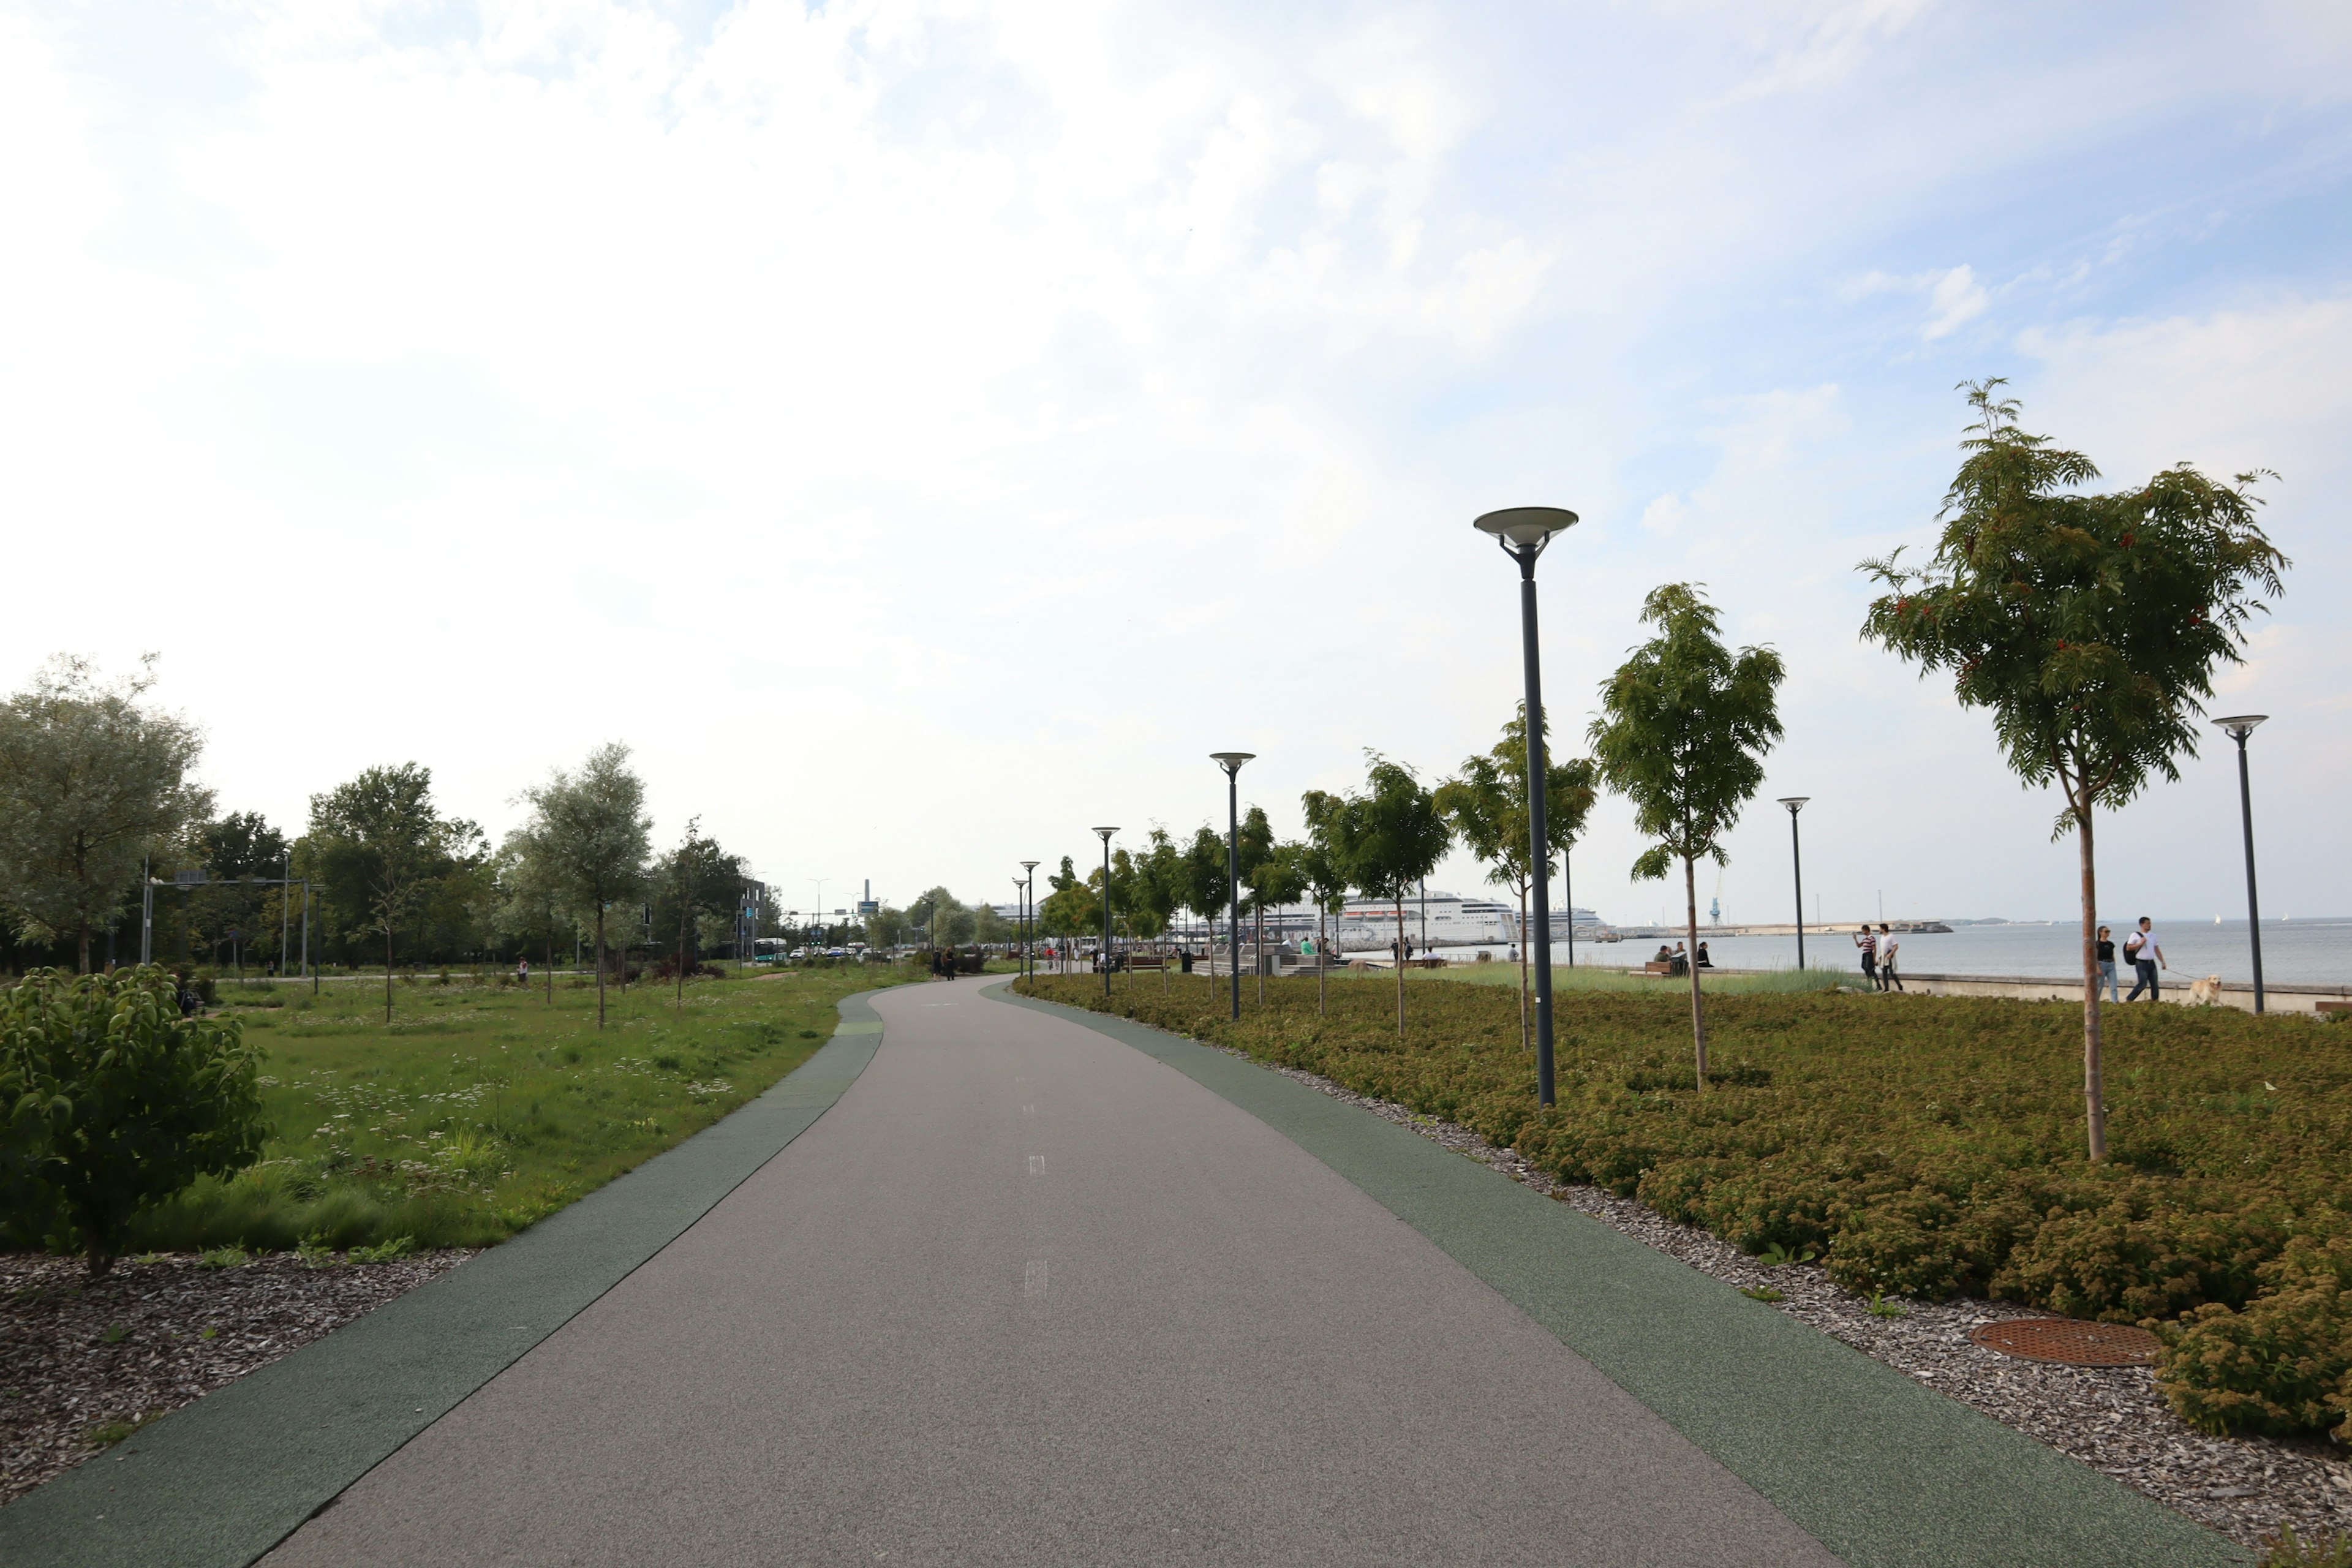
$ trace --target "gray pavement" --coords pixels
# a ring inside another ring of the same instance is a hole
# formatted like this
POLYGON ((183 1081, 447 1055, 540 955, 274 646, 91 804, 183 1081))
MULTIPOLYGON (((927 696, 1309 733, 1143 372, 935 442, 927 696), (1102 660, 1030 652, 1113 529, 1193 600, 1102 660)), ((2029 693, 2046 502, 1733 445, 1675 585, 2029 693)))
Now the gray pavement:
POLYGON ((1363 1189, 1195 1078, 1074 1020, 984 999, 972 981, 903 987, 873 999, 887 1028, 880 1050, 833 1109, 663 1250, 357 1482, 265 1559, 279 1564, 1328 1563, 1832 1564, 1838 1560, 1748 1486, 1363 1189))

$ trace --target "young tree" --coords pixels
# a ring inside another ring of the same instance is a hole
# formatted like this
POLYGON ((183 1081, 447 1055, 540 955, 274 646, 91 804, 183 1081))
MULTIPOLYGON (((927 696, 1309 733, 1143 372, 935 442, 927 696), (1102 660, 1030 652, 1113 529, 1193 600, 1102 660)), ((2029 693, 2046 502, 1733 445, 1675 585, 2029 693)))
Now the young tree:
POLYGON ((698 816, 690 818, 677 846, 667 856, 656 899, 656 920, 660 930, 677 929, 675 958, 676 1005, 682 1008, 684 986, 688 969, 700 962, 699 936, 706 918, 725 915, 735 908, 745 877, 740 858, 725 852, 715 839, 700 833, 698 816))
POLYGON ((1654 590, 1643 605, 1643 620, 1659 628, 1658 635, 1636 649, 1601 689, 1601 712, 1589 732, 1601 778, 1633 802, 1639 831, 1656 841, 1633 866, 1636 879, 1662 879, 1677 859, 1685 870, 1688 964, 1698 1089, 1705 1091, 1707 1066, 1706 1023, 1696 952, 1695 865, 1702 858, 1727 864, 1721 842, 1763 779, 1762 755, 1782 733, 1775 705, 1784 669, 1780 655, 1767 647, 1744 647, 1735 655, 1718 638, 1719 616, 1691 584, 1670 584, 1654 590))
POLYGON ((181 1016, 172 976, 152 966, 73 979, 55 971, 37 971, 0 994, 0 1079, 12 1078, 47 1122, 48 1144, 37 1173, 55 1205, 71 1224, 94 1277, 107 1274, 136 1215, 182 1191, 202 1175, 224 1176, 253 1163, 269 1134, 257 1079, 261 1053, 244 1042, 238 1023, 181 1016))
POLYGON ((1064 856, 1057 873, 1049 874, 1048 886, 1052 889, 1038 906, 1037 916, 1040 928, 1055 939, 1062 972, 1067 973, 1071 939, 1099 928, 1099 910, 1095 886, 1076 871, 1072 857, 1064 856))
MULTIPOLYGON (((1181 855, 1164 828, 1156 826, 1150 830, 1145 851, 1135 858, 1130 902, 1142 934, 1157 937, 1166 932, 1177 910, 1183 905, 1181 855)), ((1165 963, 1161 966, 1164 994, 1171 987, 1165 963)))
POLYGON ((1998 396, 1995 379, 1963 385, 1978 416, 1941 513, 1942 531, 1928 564, 1912 574, 1895 557, 1862 564, 1887 591, 1870 605, 1862 635, 1928 671, 1950 670, 1961 706, 1990 709, 2005 759, 2028 787, 2058 784, 2063 802, 2053 837, 2074 833, 2078 842, 2083 934, 2084 1088, 2089 1158, 2106 1156, 2096 944, 2095 812, 2130 801, 2154 774, 2177 781, 2179 756, 2197 754, 2197 721, 2219 664, 2241 662, 2249 618, 2283 590, 2280 572, 2289 564, 2254 521, 2253 473, 2221 486, 2182 463, 2134 489, 2096 496, 2075 489, 2098 476, 2090 459, 2019 429, 2017 402, 1998 396))
POLYGON ((527 828, 543 848, 548 874, 565 906, 593 921, 598 965, 598 1025, 604 1026, 606 921, 612 908, 635 897, 644 883, 651 822, 644 809, 644 784, 627 765, 628 747, 612 742, 592 752, 576 774, 555 769, 547 783, 522 793, 532 812, 527 828))
POLYGON ((1308 830, 1307 839, 1294 847, 1297 868, 1306 895, 1314 901, 1318 915, 1318 1015, 1328 1015, 1328 916, 1341 911, 1349 887, 1343 859, 1340 817, 1345 809, 1344 800, 1322 791, 1310 789, 1302 795, 1302 808, 1308 830))
MULTIPOLYGON (((1520 1007, 1523 1049, 1529 1047, 1529 959, 1527 905, 1535 877, 1528 788, 1525 706, 1523 701, 1494 749, 1465 759, 1460 775, 1438 787, 1435 797, 1461 842, 1489 869, 1488 881, 1516 889, 1520 909, 1520 1007)), ((1549 879, 1556 865, 1562 868, 1589 816, 1597 793, 1598 770, 1589 759, 1546 763, 1548 858, 1540 874, 1549 879)))
POLYGON ((91 935, 119 919, 146 856, 210 812, 211 796, 190 778, 202 748, 201 735, 190 722, 140 702, 155 682, 155 656, 146 656, 140 674, 106 685, 89 660, 60 655, 47 661, 28 689, 0 703, 0 902, 12 908, 24 940, 45 942, 73 935, 80 973, 89 972, 91 935))
POLYGON ((1262 807, 1253 805, 1244 814, 1235 837, 1236 858, 1240 884, 1245 894, 1244 904, 1253 921, 1253 959, 1257 1003, 1262 1008, 1265 1001, 1264 913, 1266 899, 1261 881, 1273 868, 1276 845, 1267 815, 1262 807))
POLYGON ((1396 959, 1398 1033, 1402 1037, 1405 1021, 1405 949, 1403 903, 1410 890, 1439 863, 1450 844, 1451 833, 1433 796, 1410 768, 1369 751, 1367 787, 1363 794, 1347 795, 1329 810, 1332 832, 1348 880, 1369 896, 1394 900, 1397 920, 1396 959))
POLYGON ((1233 890, 1229 878, 1228 846, 1224 836, 1204 824, 1183 850, 1181 887, 1182 905, 1204 921, 1213 973, 1214 928, 1216 920, 1227 911, 1233 890))
POLYGON ((371 768, 333 790, 311 797, 310 834, 315 860, 329 898, 341 910, 365 911, 355 928, 383 937, 386 1021, 393 1016, 394 941, 404 921, 418 908, 427 879, 437 870, 446 869, 457 840, 475 833, 471 824, 440 819, 432 799, 430 769, 414 762, 397 766, 371 768))
POLYGON ((556 938, 559 930, 572 923, 564 915, 564 897, 547 845, 528 826, 511 831, 495 860, 495 872, 499 899, 496 919, 499 928, 525 941, 535 936, 543 939, 545 1001, 551 1007, 556 938))

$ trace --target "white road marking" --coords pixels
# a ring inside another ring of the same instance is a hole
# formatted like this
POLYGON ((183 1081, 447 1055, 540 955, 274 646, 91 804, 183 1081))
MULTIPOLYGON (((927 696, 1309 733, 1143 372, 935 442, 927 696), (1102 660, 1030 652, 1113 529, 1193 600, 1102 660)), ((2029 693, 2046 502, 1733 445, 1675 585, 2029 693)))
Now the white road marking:
POLYGON ((1048 1279, 1048 1264, 1045 1259, 1030 1259, 1025 1262, 1023 1283, 1023 1294, 1025 1299, 1041 1299, 1046 1294, 1048 1279))
POLYGON ((1025 1104, 1022 1107, 1024 1115, 1034 1114, 1035 1110, 1034 1103, 1029 1104, 1025 1104))
POLYGON ((1043 1175, 1045 1172, 1045 1156, 1039 1154, 1032 1154, 1027 1157, 1028 1173, 1033 1175, 1043 1175))

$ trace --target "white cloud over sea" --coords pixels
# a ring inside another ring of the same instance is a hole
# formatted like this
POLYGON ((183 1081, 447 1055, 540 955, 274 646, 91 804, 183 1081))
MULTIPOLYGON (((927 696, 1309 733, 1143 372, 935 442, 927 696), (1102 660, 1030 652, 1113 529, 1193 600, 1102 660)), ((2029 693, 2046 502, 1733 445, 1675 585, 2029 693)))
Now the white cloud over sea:
MULTIPOLYGON (((2073 888, 2047 802, 2006 778, 1979 719, 1857 642, 1862 557, 1926 538, 1956 457, 1962 377, 2009 375, 2033 426, 2091 452, 2117 483, 2169 462, 2277 470, 2266 516, 2297 570, 2226 699, 2280 715, 2255 743, 2275 907, 2340 911, 2347 670, 2345 430, 2352 420, 2351 23, 2339 7, 1834 3, 1266 7, 952 3, 0 5, 0 463, 14 607, 0 626, 0 674, 18 679, 52 650, 164 654, 165 696, 205 721, 222 800, 298 821, 307 795, 375 761, 425 760, 451 807, 501 826, 520 785, 611 737, 635 744, 667 833, 694 812, 794 897, 814 878, 1005 894, 1018 859, 1083 853, 1095 821, 1187 829, 1223 808, 1211 749, 1256 750, 1244 789, 1288 817, 1300 789, 1349 783, 1368 745, 1435 772, 1489 744, 1517 694, 1517 612, 1507 566, 1466 523, 1489 506, 1543 500, 1586 517, 1544 562, 1548 682, 1560 739, 1572 740, 1650 585, 1704 580, 1738 637, 1779 645, 1792 669, 1771 793, 1811 794, 1807 883, 1837 912, 2063 914, 2073 888)), ((2216 748, 2102 838, 2119 901, 2187 915, 2236 907, 2234 788, 2216 748)), ((1786 897, 1779 813, 1744 827, 1722 894, 1734 915, 1779 918, 1786 897)), ((1631 826, 1612 805, 1578 864, 1577 901, 1647 920, 1662 895, 1624 882, 1631 826)))

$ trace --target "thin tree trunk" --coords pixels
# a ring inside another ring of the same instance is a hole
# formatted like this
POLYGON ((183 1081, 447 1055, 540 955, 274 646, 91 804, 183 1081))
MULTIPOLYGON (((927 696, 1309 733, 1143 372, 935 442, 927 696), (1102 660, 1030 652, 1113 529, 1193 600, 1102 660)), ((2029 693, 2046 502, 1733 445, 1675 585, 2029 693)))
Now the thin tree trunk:
POLYGON ((85 924, 79 929, 79 973, 86 975, 90 973, 89 954, 90 951, 90 933, 89 926, 85 924))
POLYGON ((2085 805, 2078 809, 2081 872, 2084 1001, 2084 1070, 2088 1156, 2093 1163, 2104 1161, 2106 1155, 2106 1112, 2104 1101, 2101 1003, 2095 953, 2096 903, 2094 837, 2090 809, 2085 805))
POLYGON ((1518 945, 1520 956, 1521 980, 1519 1005, 1523 1053, 1532 1051, 1530 1018, 1530 955, 1528 944, 1528 898, 1529 885, 1524 879, 1519 885, 1520 926, 1518 945))
POLYGON ((552 1006, 553 942, 553 928, 551 910, 546 945, 546 1004, 552 1006))
POLYGON ((392 1021, 394 1006, 393 972, 394 952, 394 931, 392 920, 387 916, 384 931, 386 942, 385 970, 385 1010, 387 1026, 392 1021))
POLYGON ((686 900, 682 893, 677 948, 675 1010, 682 1010, 683 988, 685 974, 688 915, 686 900))
POLYGON ((1265 1005, 1265 963, 1263 909, 1262 899, 1254 900, 1254 966, 1256 981, 1256 1001, 1262 1010, 1265 1005))
POLYGON ((1326 917, 1327 911, 1318 896, 1318 1016, 1328 1016, 1328 941, 1326 917))
POLYGON ((606 1013, 606 959, 604 907, 600 900, 597 912, 595 947, 598 958, 598 970, 597 1022, 600 1030, 604 1027, 606 1013))
POLYGON ((1702 991, 1697 958, 1697 942, 1696 916, 1695 867, 1692 858, 1685 857, 1687 954, 1686 967, 1690 983, 1692 1015, 1696 1046, 1696 1079, 1699 1092, 1704 1093, 1706 1088, 1707 1047, 1702 991))
POLYGON ((1405 1021, 1405 941, 1402 895, 1398 894, 1396 904, 1397 935, 1396 946, 1397 1025, 1400 1038, 1403 1037, 1405 1021))

